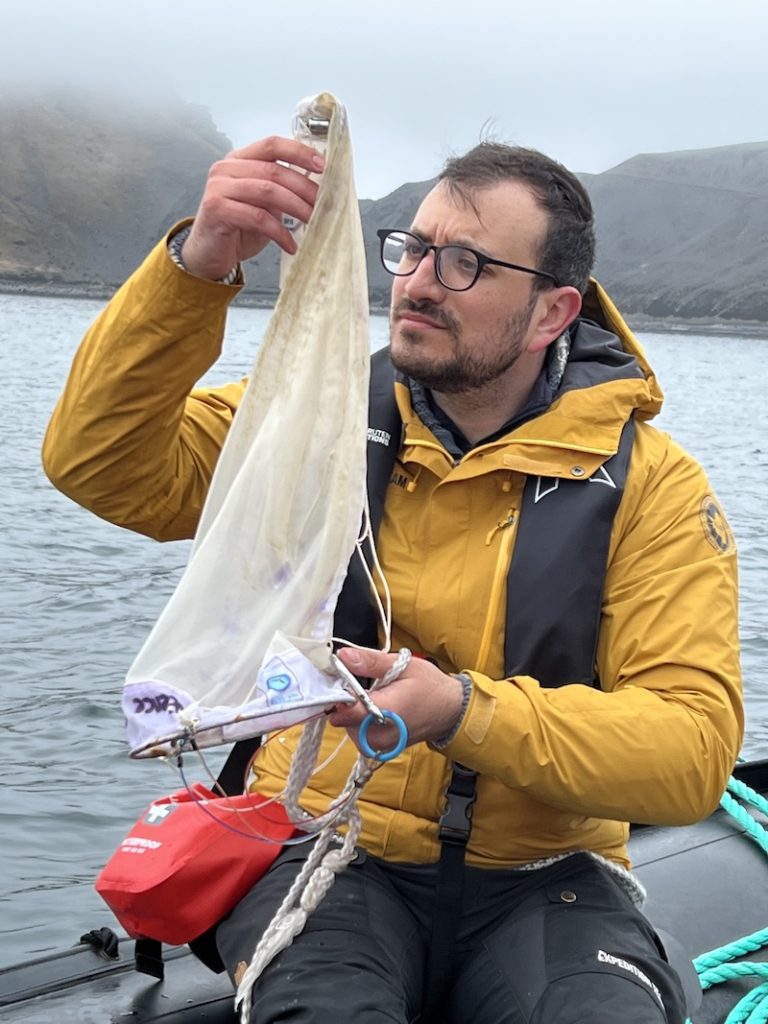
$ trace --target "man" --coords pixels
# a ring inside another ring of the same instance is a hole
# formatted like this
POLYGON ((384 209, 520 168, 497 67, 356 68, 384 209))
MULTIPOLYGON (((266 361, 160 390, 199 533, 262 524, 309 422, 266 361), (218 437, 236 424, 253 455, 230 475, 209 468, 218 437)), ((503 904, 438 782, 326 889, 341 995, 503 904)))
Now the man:
MULTIPOLYGON (((336 882, 299 937, 268 966, 254 989, 254 1021, 451 1021, 460 1024, 596 1024, 685 1020, 684 995, 659 940, 641 913, 626 853, 627 821, 682 824, 703 818, 716 806, 740 747, 743 726, 737 644, 735 558, 731 535, 699 466, 646 420, 658 411, 662 397, 644 355, 606 294, 589 278, 594 252, 592 206, 576 177, 534 151, 484 143, 449 164, 409 225, 380 231, 384 266, 393 274, 390 357, 396 380, 386 356, 373 359, 385 411, 403 425, 388 474, 376 544, 394 601, 393 645, 422 654, 377 699, 407 723, 410 747, 378 771, 362 793, 363 827, 357 859, 336 882)), ((192 536, 242 384, 188 392, 219 353, 227 305, 237 290, 240 264, 273 240, 289 253, 296 247, 280 216, 309 219, 317 188, 300 170, 321 170, 318 154, 296 142, 272 138, 241 149, 213 167, 195 220, 163 242, 119 292, 84 340, 49 428, 44 453, 46 470, 58 488, 109 520, 163 540, 192 536)), ((218 951, 236 981, 306 854, 294 846, 217 930, 218 951)), ((301 801, 314 814, 338 793, 354 753, 349 743, 314 776, 301 801)), ((296 737, 264 746, 254 767, 260 793, 282 791, 296 737)), ((396 656, 347 648, 340 655, 356 676, 381 677, 396 656)), ((338 614, 345 636, 367 637, 365 600, 341 597, 338 614)), ((355 739, 363 712, 356 705, 333 713, 324 753, 334 751, 343 728, 355 739)), ((390 725, 368 732, 373 747, 391 745, 390 725)))

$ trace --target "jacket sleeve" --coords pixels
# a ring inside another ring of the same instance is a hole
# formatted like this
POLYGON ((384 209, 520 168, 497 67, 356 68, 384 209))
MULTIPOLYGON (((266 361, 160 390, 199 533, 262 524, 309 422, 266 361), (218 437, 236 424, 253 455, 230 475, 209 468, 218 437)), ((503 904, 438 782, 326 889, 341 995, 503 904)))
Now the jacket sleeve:
POLYGON ((161 540, 189 538, 194 534, 216 461, 245 384, 241 383, 220 388, 191 390, 220 353, 228 304, 240 288, 197 279, 179 268, 169 258, 165 239, 120 289, 86 334, 76 355, 63 393, 52 416, 43 445, 43 467, 54 485, 78 503, 111 522, 161 540))
POLYGON ((473 694, 457 733, 443 753, 557 808, 611 820, 683 825, 703 818, 717 806, 741 746, 744 726, 738 649, 736 560, 732 536, 699 465, 671 441, 647 427, 638 433, 625 495, 614 526, 596 661, 602 689, 577 684, 545 689, 529 676, 496 681, 473 671, 473 694))

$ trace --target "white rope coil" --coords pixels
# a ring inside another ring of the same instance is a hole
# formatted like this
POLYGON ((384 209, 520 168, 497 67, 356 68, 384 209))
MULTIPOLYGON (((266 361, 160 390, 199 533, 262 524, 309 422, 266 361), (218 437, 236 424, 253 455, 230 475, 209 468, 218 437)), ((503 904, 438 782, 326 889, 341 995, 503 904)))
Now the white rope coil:
MULTIPOLYGON (((363 787, 371 777, 378 762, 359 754, 341 793, 326 813, 307 822, 305 813, 299 805, 299 798, 314 770, 326 721, 325 717, 306 723, 293 758, 284 796, 284 804, 289 816, 300 829, 320 831, 315 845, 269 925, 256 946, 251 962, 240 980, 234 1005, 240 1010, 242 1024, 248 1024, 251 1011, 253 986, 269 963, 301 933, 309 916, 318 906, 333 884, 336 875, 342 872, 354 857, 362 823, 357 803, 363 787), (340 848, 329 848, 333 840, 338 838, 337 827, 344 824, 348 827, 340 848)), ((388 685, 404 671, 410 660, 410 651, 402 650, 388 672, 373 683, 372 690, 388 685)))
POLYGON ((309 916, 318 906, 333 884, 336 874, 341 872, 353 859, 362 821, 355 806, 349 810, 347 817, 349 828, 340 849, 327 849, 336 832, 331 826, 324 829, 286 896, 255 949, 251 962, 240 981, 234 1006, 240 1010, 242 1024, 247 1024, 250 1018, 253 986, 263 971, 279 952, 288 947, 304 927, 309 916))

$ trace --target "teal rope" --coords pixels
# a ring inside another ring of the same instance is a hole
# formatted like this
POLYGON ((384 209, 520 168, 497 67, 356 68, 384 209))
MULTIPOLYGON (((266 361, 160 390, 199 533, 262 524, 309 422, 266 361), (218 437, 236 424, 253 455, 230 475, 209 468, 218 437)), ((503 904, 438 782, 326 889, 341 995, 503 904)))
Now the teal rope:
MULTIPOLYGON (((762 983, 742 998, 729 1014, 723 1024, 768 1024, 768 963, 743 962, 739 963, 730 962, 768 946, 768 928, 698 956, 693 962, 703 990, 739 977, 752 976, 763 979, 762 983)), ((768 800, 735 778, 731 778, 721 800, 720 805, 768 855, 768 831, 754 819, 734 796, 768 815, 768 800)))
POLYGON ((740 962, 719 965, 699 974, 702 989, 706 990, 714 985, 745 976, 754 975, 768 980, 768 963, 740 962))
POLYGON ((742 999, 727 1017, 725 1024, 766 1024, 768 1017, 768 984, 762 984, 742 999))
POLYGON ((760 949, 768 943, 768 929, 763 929, 751 935, 735 941, 728 945, 701 955, 693 961, 698 974, 702 974, 707 971, 738 957, 747 955, 760 949))

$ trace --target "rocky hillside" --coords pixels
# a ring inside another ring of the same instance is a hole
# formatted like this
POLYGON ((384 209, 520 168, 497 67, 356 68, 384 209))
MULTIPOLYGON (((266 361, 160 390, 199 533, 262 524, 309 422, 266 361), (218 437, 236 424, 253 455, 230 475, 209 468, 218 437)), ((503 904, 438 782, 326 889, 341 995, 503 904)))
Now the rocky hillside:
MULTIPOLYGON (((204 109, 170 100, 151 109, 65 97, 0 101, 0 287, 108 292, 124 279, 157 239, 175 220, 194 212, 209 165, 231 147, 204 109)), ((768 277, 764 269, 768 245, 768 141, 699 151, 639 155, 599 175, 582 175, 597 210, 599 252, 597 274, 626 312, 660 318, 747 320, 768 323, 768 277)), ((390 279, 379 267, 375 231, 378 226, 407 226, 431 182, 406 184, 378 201, 361 201, 372 304, 387 305, 390 279)), ((248 266, 246 300, 272 302, 278 281, 278 252, 272 246, 248 266)))
MULTIPOLYGON (((695 151, 639 155, 600 175, 581 175, 596 209, 598 244, 597 278, 605 285, 624 312, 656 318, 747 320, 768 323, 768 275, 765 268, 768 251, 768 141, 695 151)), ((375 232, 377 226, 406 226, 432 182, 405 185, 378 202, 365 206, 363 221, 369 255, 369 278, 372 301, 385 303, 388 292, 387 275, 379 268, 375 232)))
POLYGON ((0 101, 0 276, 7 282, 100 287, 117 285, 127 276, 166 227, 195 208, 210 164, 231 147, 226 137, 217 132, 206 109, 170 101, 157 109, 135 105, 106 105, 90 98, 50 97, 0 101))
POLYGON ((768 276, 765 269, 768 250, 768 142, 700 150, 637 156, 602 174, 582 176, 597 210, 599 250, 597 272, 626 311, 658 317, 713 317, 768 321, 768 276))

